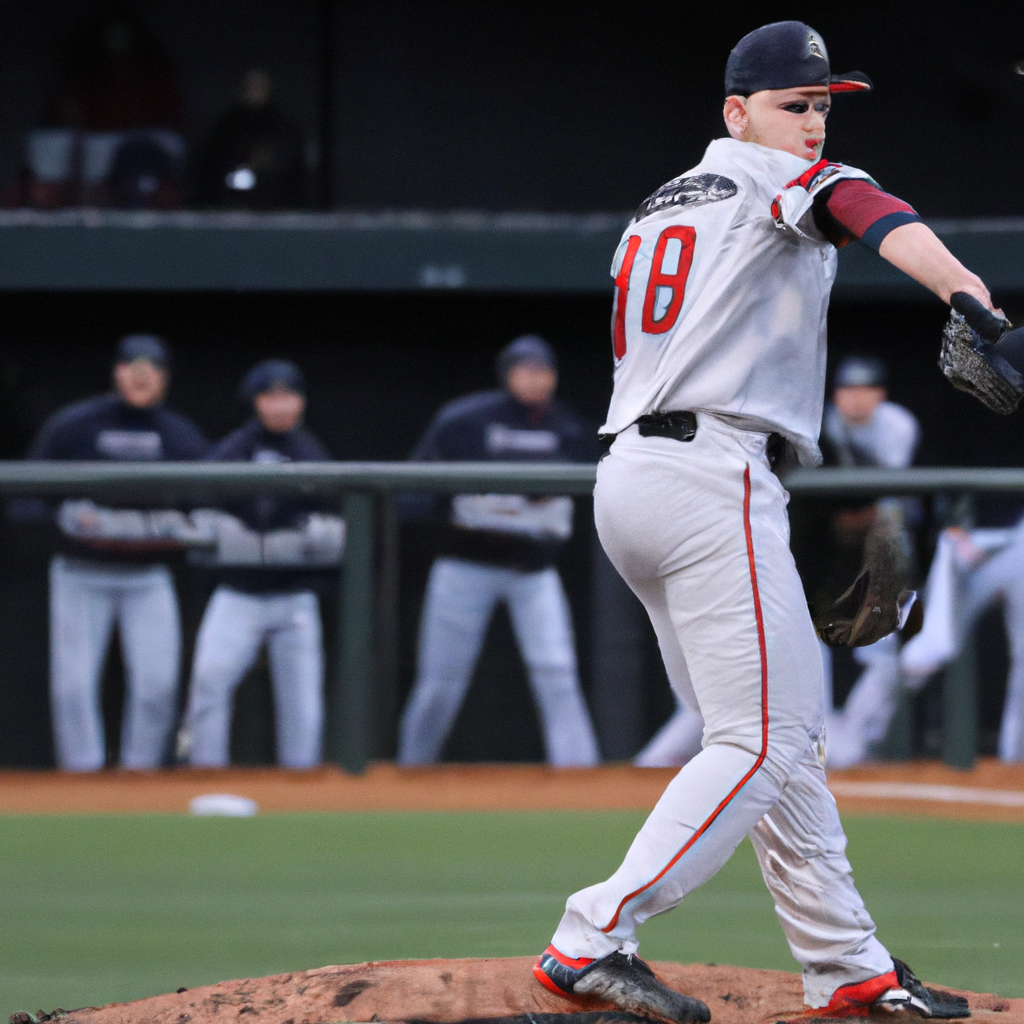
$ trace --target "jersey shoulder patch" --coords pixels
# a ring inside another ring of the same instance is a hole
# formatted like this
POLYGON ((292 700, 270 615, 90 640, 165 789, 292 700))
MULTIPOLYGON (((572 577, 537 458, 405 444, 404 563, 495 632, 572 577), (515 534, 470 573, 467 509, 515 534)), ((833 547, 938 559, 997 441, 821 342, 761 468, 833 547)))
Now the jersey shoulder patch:
POLYGON ((683 175, 671 180, 662 186, 639 207, 633 220, 634 224, 651 215, 676 206, 698 206, 713 202, 723 201, 733 197, 738 193, 738 187, 732 179, 714 173, 703 173, 689 176, 683 175))

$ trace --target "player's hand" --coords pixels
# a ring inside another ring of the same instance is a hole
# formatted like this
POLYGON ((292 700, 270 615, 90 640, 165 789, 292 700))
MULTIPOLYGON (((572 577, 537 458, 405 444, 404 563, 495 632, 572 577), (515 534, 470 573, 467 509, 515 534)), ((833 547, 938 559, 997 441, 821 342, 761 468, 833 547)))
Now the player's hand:
POLYGON ((992 344, 998 341, 1010 325, 1001 310, 995 310, 986 290, 984 300, 975 293, 964 291, 957 291, 950 296, 950 306, 965 319, 967 323, 983 340, 992 344))

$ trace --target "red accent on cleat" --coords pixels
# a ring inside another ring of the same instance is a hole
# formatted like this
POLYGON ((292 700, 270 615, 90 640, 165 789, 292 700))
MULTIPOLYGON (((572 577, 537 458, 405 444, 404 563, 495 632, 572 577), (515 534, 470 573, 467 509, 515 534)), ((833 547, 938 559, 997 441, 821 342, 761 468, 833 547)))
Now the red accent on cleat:
POLYGON ((580 969, 594 963, 595 959, 586 957, 575 959, 567 956, 559 951, 554 945, 549 945, 544 953, 551 956, 565 966, 575 969, 580 969))
POLYGON ((891 989, 901 988, 895 970, 858 982, 842 986, 834 992, 827 1007, 809 1011, 809 1015, 820 1017, 844 1017, 867 1016, 871 1014, 873 1003, 891 989))
POLYGON ((543 968, 544 959, 549 957, 564 966, 572 970, 579 970, 594 963, 594 958, 571 958, 563 954, 550 944, 538 960, 533 969, 533 974, 542 985, 550 991, 561 996, 565 996, 571 994, 557 984, 543 968))

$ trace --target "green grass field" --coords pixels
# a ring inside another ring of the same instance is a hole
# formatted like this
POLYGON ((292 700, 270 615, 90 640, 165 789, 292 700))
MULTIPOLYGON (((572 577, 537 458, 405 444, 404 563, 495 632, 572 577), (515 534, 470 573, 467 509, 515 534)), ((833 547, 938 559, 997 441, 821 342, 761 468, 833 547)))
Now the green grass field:
MULTIPOLYGON (((124 1000, 223 980, 374 959, 523 955, 536 953, 546 945, 570 891, 610 874, 642 819, 640 813, 524 813, 278 815, 239 820, 164 816, 0 817, 0 1021, 15 1009, 64 1008, 124 1000)), ((886 944, 926 979, 1007 996, 1024 996, 1024 826, 850 817, 846 822, 855 874, 886 944)), ((744 844, 721 873, 674 912, 644 925, 641 952, 649 958, 794 969, 748 843, 744 844)))

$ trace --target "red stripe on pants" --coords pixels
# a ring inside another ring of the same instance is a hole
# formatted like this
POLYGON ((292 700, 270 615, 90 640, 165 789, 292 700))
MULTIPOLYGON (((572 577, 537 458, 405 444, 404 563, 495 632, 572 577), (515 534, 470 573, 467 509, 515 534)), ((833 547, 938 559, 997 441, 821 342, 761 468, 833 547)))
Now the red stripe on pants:
POLYGON ((768 745, 768 670, 766 644, 762 609, 758 586, 750 517, 751 486, 749 465, 744 472, 743 522, 758 640, 761 670, 761 748, 755 763, 741 780, 698 828, 685 844, 659 873, 647 883, 623 898, 609 923, 600 929, 604 934, 615 928, 624 906, 662 879, 705 832, 758 770, 766 757, 768 745))

